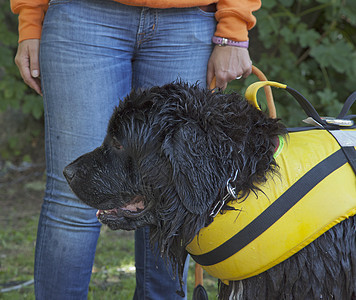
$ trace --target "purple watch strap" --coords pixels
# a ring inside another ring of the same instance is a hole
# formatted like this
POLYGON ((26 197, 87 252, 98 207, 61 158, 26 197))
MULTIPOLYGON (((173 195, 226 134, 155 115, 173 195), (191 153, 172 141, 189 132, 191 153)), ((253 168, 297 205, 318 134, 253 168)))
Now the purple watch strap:
POLYGON ((235 41, 225 38, 213 36, 212 38, 212 42, 220 46, 224 46, 228 45, 229 46, 233 46, 245 48, 248 48, 249 44, 249 41, 235 41))

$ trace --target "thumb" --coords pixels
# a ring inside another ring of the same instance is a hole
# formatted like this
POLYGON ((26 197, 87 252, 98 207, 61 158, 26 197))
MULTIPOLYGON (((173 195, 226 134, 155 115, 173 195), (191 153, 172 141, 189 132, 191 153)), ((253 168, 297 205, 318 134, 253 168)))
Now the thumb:
POLYGON ((39 49, 38 47, 34 47, 29 49, 29 54, 30 66, 31 76, 35 78, 39 77, 40 75, 39 56, 39 49))

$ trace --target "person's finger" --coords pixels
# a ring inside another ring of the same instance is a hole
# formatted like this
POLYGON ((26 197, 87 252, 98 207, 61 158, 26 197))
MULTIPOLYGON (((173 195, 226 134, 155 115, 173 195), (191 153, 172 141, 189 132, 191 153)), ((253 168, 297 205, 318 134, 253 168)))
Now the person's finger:
POLYGON ((225 72, 218 72, 214 75, 216 75, 216 87, 221 89, 224 90, 226 89, 227 85, 227 84, 230 80, 228 79, 230 78, 228 74, 225 72))
POLYGON ((40 75, 39 56, 39 48, 35 47, 37 48, 30 48, 29 50, 30 60, 30 64, 31 76, 34 78, 38 78, 40 75))
POLYGON ((36 91, 39 95, 43 96, 41 88, 41 82, 39 78, 36 78, 32 79, 29 85, 30 87, 36 91))
POLYGON ((214 86, 212 86, 213 80, 215 76, 214 71, 214 67, 213 63, 209 60, 207 70, 207 87, 211 89, 211 88, 215 88, 216 87, 216 83, 215 81, 214 86))
POLYGON ((20 73, 25 83, 30 87, 35 90, 38 94, 42 95, 40 81, 38 77, 36 78, 33 77, 31 73, 30 66, 30 61, 28 60, 24 60, 19 67, 20 73))
POLYGON ((245 69, 242 76, 243 78, 247 78, 252 72, 252 63, 249 67, 245 68, 245 69))

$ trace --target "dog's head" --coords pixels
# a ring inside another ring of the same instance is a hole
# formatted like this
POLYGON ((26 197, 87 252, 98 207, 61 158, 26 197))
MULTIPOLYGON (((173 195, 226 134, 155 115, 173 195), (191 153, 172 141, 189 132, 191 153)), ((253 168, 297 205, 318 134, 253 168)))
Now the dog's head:
POLYGON ((152 239, 159 242, 163 253, 176 245, 186 246, 201 228, 213 220, 209 215, 212 208, 226 193, 226 181, 238 170, 238 175, 233 184, 240 196, 254 188, 255 184, 265 180, 266 173, 274 169, 275 163, 273 158, 274 142, 276 136, 284 133, 284 127, 276 120, 271 119, 253 107, 237 94, 210 93, 197 87, 176 83, 141 91, 134 91, 116 108, 109 123, 107 134, 102 146, 80 157, 65 168, 64 174, 74 193, 83 201, 98 210, 97 216, 100 221, 113 229, 133 230, 141 226, 151 225, 152 239))

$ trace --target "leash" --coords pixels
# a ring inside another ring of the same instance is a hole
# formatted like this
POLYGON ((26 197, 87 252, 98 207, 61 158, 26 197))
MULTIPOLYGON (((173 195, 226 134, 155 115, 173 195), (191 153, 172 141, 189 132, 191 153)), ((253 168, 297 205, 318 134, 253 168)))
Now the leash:
MULTIPOLYGON (((259 83, 259 85, 250 85, 246 91, 245 96, 247 100, 253 105, 259 109, 260 109, 259 105, 258 105, 256 97, 258 89, 263 86, 266 97, 267 106, 268 108, 270 118, 276 118, 277 116, 271 87, 270 83, 264 73, 255 66, 252 66, 252 72, 260 81, 255 83, 259 83), (249 87, 254 86, 251 88, 249 87)), ((208 295, 203 285, 203 269, 200 264, 196 263, 195 266, 195 287, 193 293, 193 300, 208 300, 208 295)), ((213 91, 216 87, 216 77, 214 77, 210 85, 210 89, 213 91)))

